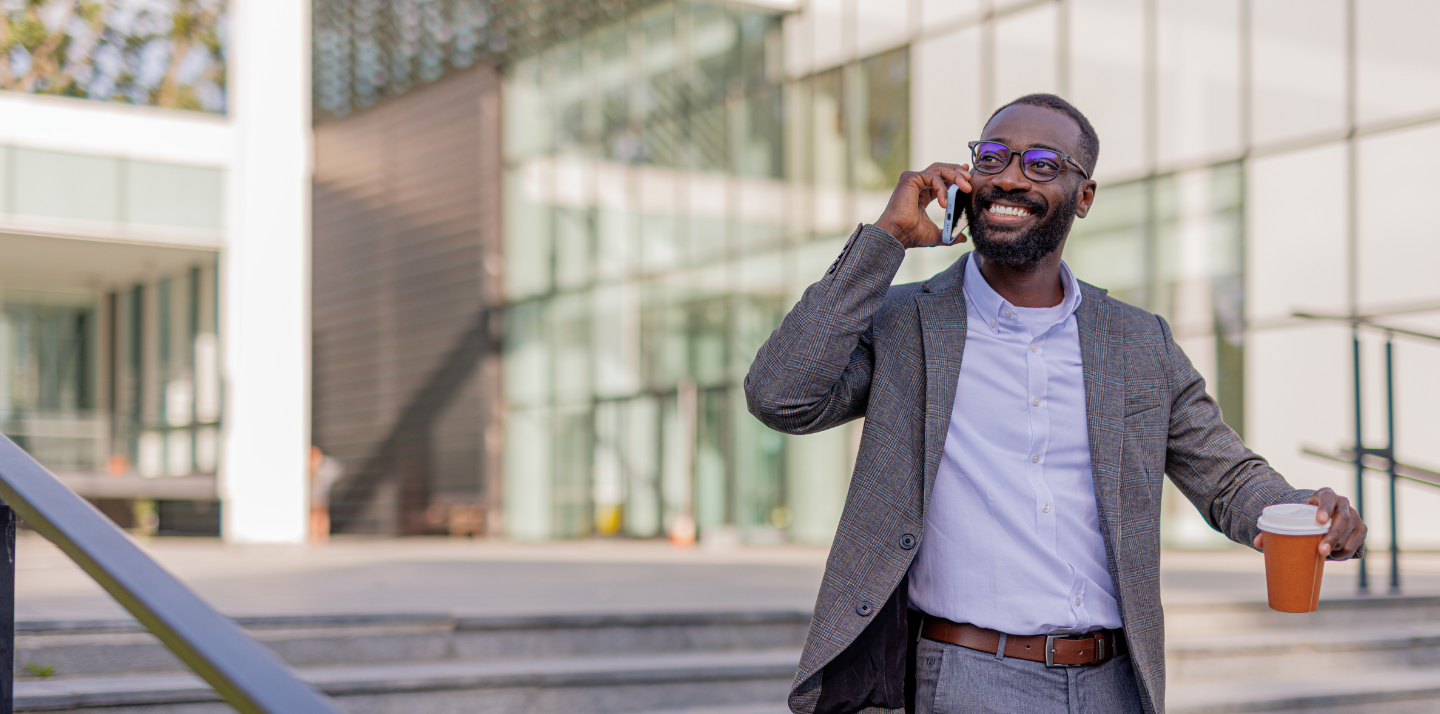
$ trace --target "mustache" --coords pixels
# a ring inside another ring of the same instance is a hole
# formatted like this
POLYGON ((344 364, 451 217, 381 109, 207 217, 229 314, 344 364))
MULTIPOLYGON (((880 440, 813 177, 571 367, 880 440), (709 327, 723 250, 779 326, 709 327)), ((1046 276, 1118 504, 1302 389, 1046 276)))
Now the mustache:
POLYGON ((972 209, 977 210, 983 205, 1003 200, 1006 204, 1024 208, 1037 215, 1044 213, 1046 205, 1023 192, 1009 192, 997 189, 992 187, 979 194, 972 194, 972 209))

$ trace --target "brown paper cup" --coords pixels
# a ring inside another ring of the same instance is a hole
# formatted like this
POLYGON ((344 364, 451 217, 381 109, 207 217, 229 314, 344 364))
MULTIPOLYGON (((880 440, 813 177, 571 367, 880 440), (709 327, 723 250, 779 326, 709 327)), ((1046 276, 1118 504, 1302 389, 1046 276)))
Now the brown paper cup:
POLYGON ((1323 572, 1324 560, 1317 548, 1325 534, 1303 535, 1285 535, 1263 531, 1262 542, 1265 564, 1269 606, 1275 611, 1295 613, 1313 612, 1317 609, 1323 572))

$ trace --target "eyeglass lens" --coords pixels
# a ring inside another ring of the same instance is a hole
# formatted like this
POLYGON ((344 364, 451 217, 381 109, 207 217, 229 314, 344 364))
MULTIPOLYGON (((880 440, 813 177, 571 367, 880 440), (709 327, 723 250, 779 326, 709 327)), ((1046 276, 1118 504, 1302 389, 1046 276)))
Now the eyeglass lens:
MULTIPOLYGON (((1022 172, 1033 180, 1042 181, 1052 180, 1061 173, 1063 160, 1058 152, 1045 149, 1030 149, 1021 153, 1021 164, 1022 172)), ((1008 166, 1013 152, 1010 148, 1002 144, 991 142, 980 142, 974 148, 974 157, 975 169, 981 173, 990 174, 1000 173, 1008 166)))

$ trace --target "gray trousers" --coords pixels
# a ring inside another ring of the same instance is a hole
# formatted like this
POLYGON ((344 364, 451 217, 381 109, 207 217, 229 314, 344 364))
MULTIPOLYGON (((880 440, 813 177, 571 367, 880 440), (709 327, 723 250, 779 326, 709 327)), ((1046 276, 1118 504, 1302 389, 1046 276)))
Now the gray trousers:
POLYGON ((993 654, 922 638, 918 644, 916 660, 916 714, 1140 714, 1142 710, 1136 682, 1128 654, 1118 656, 1102 664, 1068 668, 1048 668, 1044 663, 993 654))

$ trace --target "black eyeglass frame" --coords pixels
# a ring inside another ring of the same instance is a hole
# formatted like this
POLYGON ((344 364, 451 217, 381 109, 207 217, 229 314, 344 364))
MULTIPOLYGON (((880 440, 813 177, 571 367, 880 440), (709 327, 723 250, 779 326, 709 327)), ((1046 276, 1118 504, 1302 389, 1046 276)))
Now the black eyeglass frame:
POLYGON ((972 166, 974 171, 986 175, 996 175, 1004 172, 1016 156, 1021 157, 1021 171, 1030 180, 1043 183, 1052 181, 1058 178, 1063 172, 1058 172, 1050 178, 1037 178, 1027 173, 1024 155, 1032 151, 1045 151, 1056 155, 1063 161, 1074 165, 1085 179, 1090 180, 1088 173, 1068 155, 1057 150, 1039 147, 1018 151, 1000 142, 987 140, 975 140, 967 144, 972 156, 972 166), (980 144, 993 144, 1004 147, 1010 154, 1009 160, 998 170, 993 172, 981 170, 978 166, 978 157, 976 153, 976 147, 980 144))

